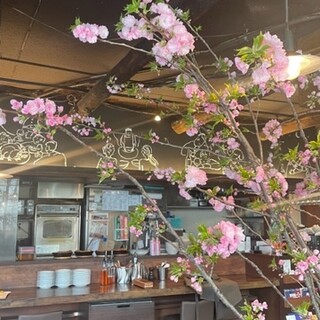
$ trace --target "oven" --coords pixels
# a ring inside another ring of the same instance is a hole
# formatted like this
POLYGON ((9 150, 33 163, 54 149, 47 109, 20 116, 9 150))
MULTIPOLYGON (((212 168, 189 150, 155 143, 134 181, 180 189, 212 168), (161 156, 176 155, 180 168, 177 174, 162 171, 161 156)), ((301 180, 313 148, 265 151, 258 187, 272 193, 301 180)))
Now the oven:
POLYGON ((80 233, 81 211, 81 204, 38 204, 35 208, 35 219, 34 242, 36 250, 36 254, 39 256, 44 255, 49 255, 53 252, 70 250, 74 251, 79 249, 80 243, 80 233))

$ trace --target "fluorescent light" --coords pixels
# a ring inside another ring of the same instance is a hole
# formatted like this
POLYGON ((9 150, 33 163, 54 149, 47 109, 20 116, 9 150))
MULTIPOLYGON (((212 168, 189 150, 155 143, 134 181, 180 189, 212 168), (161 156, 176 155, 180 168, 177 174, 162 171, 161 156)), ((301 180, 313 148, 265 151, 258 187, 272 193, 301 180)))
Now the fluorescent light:
POLYGON ((320 70, 320 57, 314 55, 308 54, 304 55, 300 54, 302 55, 290 55, 288 56, 289 60, 288 73, 288 80, 292 80, 297 78, 300 75, 307 75, 320 70))
POLYGON ((0 179, 8 179, 13 178, 13 175, 6 173, 1 173, 0 171, 0 179))
POLYGON ((293 56, 288 56, 289 60, 289 63, 287 71, 288 72, 288 76, 287 80, 291 80, 295 79, 300 76, 301 70, 302 58, 303 60, 302 56, 296 55, 291 55, 293 56))

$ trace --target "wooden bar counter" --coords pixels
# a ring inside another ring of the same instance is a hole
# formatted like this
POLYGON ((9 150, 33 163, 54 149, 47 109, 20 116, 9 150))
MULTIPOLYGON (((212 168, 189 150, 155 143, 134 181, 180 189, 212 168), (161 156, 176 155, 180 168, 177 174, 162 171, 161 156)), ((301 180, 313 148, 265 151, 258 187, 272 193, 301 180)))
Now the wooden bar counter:
MULTIPOLYGON (((86 319, 86 311, 89 304, 94 303, 145 300, 150 298, 155 304, 155 316, 156 320, 164 319, 164 315, 179 313, 181 301, 194 300, 196 293, 182 281, 175 283, 169 280, 162 282, 155 280, 153 288, 142 288, 129 284, 118 284, 103 286, 99 286, 99 273, 101 266, 101 259, 93 258, 91 259, 73 259, 60 261, 51 259, 18 262, 0 265, 0 284, 2 290, 10 290, 11 292, 5 300, 0 300, 0 319, 13 319, 20 314, 31 313, 40 313, 46 311, 62 310, 66 313, 84 315, 77 319, 86 319), (42 289, 36 288, 36 275, 39 270, 56 270, 62 268, 91 268, 91 285, 84 287, 77 287, 42 289)), ((258 277, 246 275, 243 259, 236 256, 224 262, 233 265, 234 272, 226 273, 228 269, 227 265, 217 267, 219 276, 236 281, 243 293, 252 292, 264 300, 269 299, 268 304, 276 304, 274 291, 266 281, 258 277)), ((147 257, 142 260, 146 266, 157 266, 164 260, 170 262, 174 257, 147 257)), ((276 279, 273 284, 279 285, 276 279)))

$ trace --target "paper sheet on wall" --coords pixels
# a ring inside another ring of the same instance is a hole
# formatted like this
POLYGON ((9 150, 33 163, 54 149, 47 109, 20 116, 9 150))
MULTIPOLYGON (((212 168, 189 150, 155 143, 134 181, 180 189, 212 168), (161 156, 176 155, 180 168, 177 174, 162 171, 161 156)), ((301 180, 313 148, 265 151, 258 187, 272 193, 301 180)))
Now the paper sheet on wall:
POLYGON ((112 211, 128 211, 129 193, 128 191, 110 190, 104 190, 102 198, 102 208, 103 210, 112 211))
POLYGON ((142 203, 142 195, 130 194, 129 197, 128 201, 128 205, 129 207, 134 206, 136 206, 142 203))

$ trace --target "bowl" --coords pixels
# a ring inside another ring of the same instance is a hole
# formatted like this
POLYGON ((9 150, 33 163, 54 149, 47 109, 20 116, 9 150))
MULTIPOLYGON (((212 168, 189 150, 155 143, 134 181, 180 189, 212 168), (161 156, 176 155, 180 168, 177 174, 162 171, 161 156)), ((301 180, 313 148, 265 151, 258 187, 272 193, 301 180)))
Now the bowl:
POLYGON ((130 254, 133 255, 136 253, 138 256, 142 256, 148 254, 149 250, 148 248, 144 249, 132 249, 130 250, 130 254))
POLYGON ((73 252, 70 250, 68 251, 63 251, 53 252, 52 254, 54 258, 61 258, 59 259, 66 258, 70 258, 72 256, 73 252))
POLYGON ((77 250, 74 252, 76 257, 88 257, 92 256, 92 251, 88 250, 77 250))
POLYGON ((178 244, 177 242, 169 243, 171 242, 166 242, 165 245, 166 250, 169 255, 176 255, 178 252, 178 244))
POLYGON ((100 250, 96 250, 95 253, 97 257, 104 257, 106 252, 107 251, 100 250))

